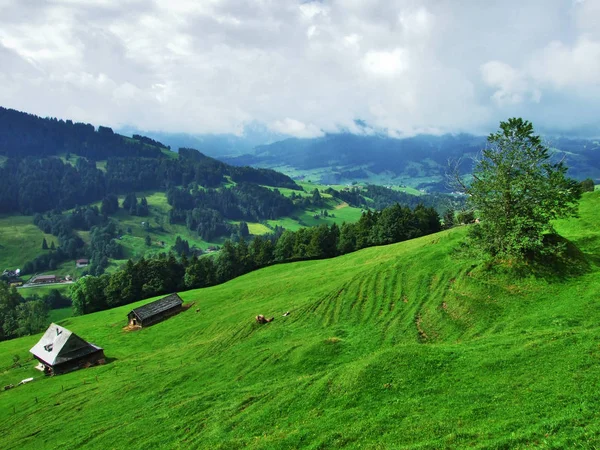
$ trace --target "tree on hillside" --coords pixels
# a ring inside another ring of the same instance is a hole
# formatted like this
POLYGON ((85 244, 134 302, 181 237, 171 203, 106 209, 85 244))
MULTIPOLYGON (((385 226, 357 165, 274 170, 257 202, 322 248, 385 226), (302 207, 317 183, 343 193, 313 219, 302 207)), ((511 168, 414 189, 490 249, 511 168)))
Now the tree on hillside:
POLYGON ((4 340, 12 337, 17 334, 18 326, 18 321, 17 308, 22 299, 14 287, 11 288, 7 283, 0 281, 0 340, 4 340))
POLYGON ((137 205, 136 210, 136 215, 139 216, 148 216, 149 214, 149 210, 148 203, 146 197, 142 197, 140 203, 137 205))
POLYGON ((135 194, 136 193, 128 193, 123 201, 122 205, 123 209, 124 209, 133 215, 136 213, 137 205, 137 198, 135 194))
POLYGON ((473 180, 468 186, 456 172, 454 179, 469 196, 469 201, 476 210, 481 223, 472 228, 470 235, 476 244, 493 257, 523 258, 537 254, 546 254, 556 252, 558 247, 544 244, 544 234, 554 232, 551 223, 554 219, 574 216, 577 211, 577 202, 580 196, 580 189, 577 182, 566 177, 567 168, 563 162, 552 162, 547 147, 543 145, 540 137, 535 134, 531 123, 520 118, 512 118, 505 122, 501 122, 499 131, 488 136, 488 144, 477 161, 473 173, 473 180))
POLYGON ((455 210, 452 208, 448 208, 445 212, 443 216, 444 226, 445 229, 449 229, 453 227, 455 223, 455 210))
POLYGON ((118 199, 116 195, 110 194, 103 198, 102 201, 100 211, 103 216, 107 216, 114 213, 118 211, 118 199))
POLYGON ((42 245, 41 249, 42 248, 44 250, 48 250, 48 246, 47 242, 45 238, 43 238, 42 245))
POLYGON ((580 182, 580 185, 583 193, 584 192, 593 192, 595 189, 594 179, 588 178, 584 180, 580 182))

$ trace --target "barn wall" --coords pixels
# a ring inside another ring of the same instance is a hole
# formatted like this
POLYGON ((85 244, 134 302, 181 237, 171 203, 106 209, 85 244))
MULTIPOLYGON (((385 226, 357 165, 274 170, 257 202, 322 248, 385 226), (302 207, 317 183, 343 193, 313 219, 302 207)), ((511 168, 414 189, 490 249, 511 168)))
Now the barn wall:
POLYGON ((105 360, 105 356, 103 350, 98 351, 66 362, 52 367, 52 374, 61 374, 89 366, 104 364, 105 360))

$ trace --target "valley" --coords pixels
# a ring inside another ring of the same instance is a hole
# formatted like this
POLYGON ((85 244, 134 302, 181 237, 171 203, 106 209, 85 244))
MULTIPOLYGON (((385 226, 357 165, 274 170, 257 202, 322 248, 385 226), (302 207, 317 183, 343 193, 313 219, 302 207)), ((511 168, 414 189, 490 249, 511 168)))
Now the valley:
POLYGON ((397 446, 509 448, 596 446, 600 441, 596 387, 599 376, 597 331, 600 311, 597 307, 600 239, 597 228, 600 194, 584 193, 578 218, 556 221, 556 230, 581 250, 574 262, 582 271, 557 274, 534 272, 520 276, 501 266, 490 272, 454 252, 469 227, 461 227, 397 244, 366 249, 333 259, 282 264, 255 271, 221 285, 180 294, 194 308, 137 333, 123 331, 127 312, 148 300, 94 314, 66 319, 59 323, 105 349, 108 364, 46 379, 34 370, 28 351, 39 336, 20 338, 0 343, 0 381, 4 385, 32 376, 35 382, 0 393, 3 406, 0 413, 5 448, 31 448, 47 442, 69 448, 122 447, 145 448, 173 444, 201 448, 377 447, 393 441, 397 446), (276 317, 272 323, 258 326, 253 319, 258 313, 276 317), (48 427, 58 413, 65 418, 59 428, 48 427))

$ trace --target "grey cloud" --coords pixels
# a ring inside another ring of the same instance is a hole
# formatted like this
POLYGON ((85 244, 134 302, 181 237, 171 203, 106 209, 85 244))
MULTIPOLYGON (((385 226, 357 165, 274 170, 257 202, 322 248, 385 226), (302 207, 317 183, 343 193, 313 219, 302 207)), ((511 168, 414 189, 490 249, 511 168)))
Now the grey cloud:
POLYGON ((600 10, 597 1, 543 0, 494 2, 435 0, 326 0, 313 2, 262 0, 256 2, 177 0, 151 2, 138 0, 63 0, 31 2, 8 0, 0 4, 0 78, 7 85, 0 89, 0 104, 37 113, 117 126, 130 125, 142 129, 204 133, 240 132, 247 123, 260 122, 277 132, 306 137, 338 130, 361 130, 354 121, 359 118, 375 129, 387 129, 393 136, 426 131, 487 131, 509 115, 523 115, 544 129, 593 123, 599 111, 598 63, 600 10), (568 121, 560 111, 569 111, 568 121))

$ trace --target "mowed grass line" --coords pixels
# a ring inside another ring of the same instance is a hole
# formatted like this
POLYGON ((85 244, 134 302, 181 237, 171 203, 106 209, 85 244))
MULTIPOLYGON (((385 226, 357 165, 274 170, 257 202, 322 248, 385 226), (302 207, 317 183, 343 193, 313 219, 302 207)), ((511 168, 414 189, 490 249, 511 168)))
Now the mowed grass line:
POLYGON ((367 249, 335 259, 277 265, 245 275, 220 286, 181 293, 186 302, 197 302, 193 308, 153 327, 136 332, 122 331, 132 305, 82 317, 64 319, 62 325, 105 348, 110 364, 51 378, 41 378, 30 360, 19 368, 9 369, 16 353, 23 363, 39 335, 0 343, 0 385, 36 375, 36 381, 0 394, 0 426, 4 448, 31 448, 49 445, 71 448, 121 447, 250 448, 590 448, 600 446, 600 399, 596 393, 600 379, 598 266, 592 258, 600 252, 599 230, 587 226, 599 219, 600 193, 585 194, 579 219, 557 222, 557 229, 589 256, 590 270, 581 276, 556 279, 533 277, 517 278, 500 270, 486 272, 452 253, 465 234, 465 227, 394 245, 367 249), (255 314, 275 315, 273 322, 262 327, 253 322, 255 314))

